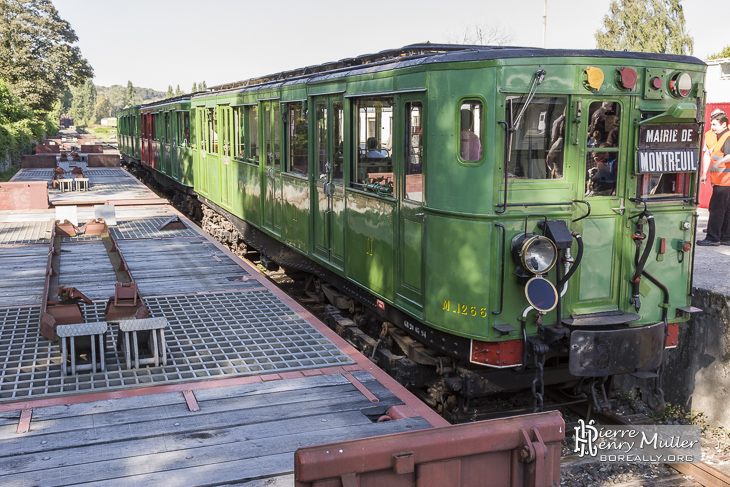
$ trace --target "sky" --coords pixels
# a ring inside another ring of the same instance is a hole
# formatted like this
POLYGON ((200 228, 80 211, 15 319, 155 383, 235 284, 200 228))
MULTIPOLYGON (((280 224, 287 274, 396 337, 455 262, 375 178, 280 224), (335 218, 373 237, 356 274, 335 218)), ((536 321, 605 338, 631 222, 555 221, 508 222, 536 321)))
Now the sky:
MULTIPOLYGON (((478 26, 510 36, 509 45, 543 47, 543 19, 545 0, 370 0, 363 3, 335 0, 52 0, 61 17, 69 22, 79 38, 78 47, 95 70, 94 84, 102 86, 125 85, 131 80, 134 86, 166 91, 169 85, 190 93, 193 83, 205 81, 208 87, 428 41, 433 43, 460 42, 464 32, 478 26)), ((547 0, 546 48, 594 49, 596 45, 595 35, 609 9, 610 0, 547 0)), ((717 12, 718 3, 707 0, 682 0, 687 30, 694 39, 694 55, 702 59, 730 44, 730 36, 713 39, 707 12, 717 12)))

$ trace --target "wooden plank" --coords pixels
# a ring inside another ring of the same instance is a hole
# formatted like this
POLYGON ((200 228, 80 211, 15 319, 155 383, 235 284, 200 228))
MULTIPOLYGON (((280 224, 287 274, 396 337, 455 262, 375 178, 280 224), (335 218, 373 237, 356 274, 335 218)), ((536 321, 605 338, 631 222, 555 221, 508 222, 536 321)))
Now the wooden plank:
POLYGON ((703 485, 710 485, 714 487, 730 487, 730 478, 724 473, 705 463, 695 464, 684 463, 682 464, 673 464, 672 467, 685 475, 689 475, 703 485))
MULTIPOLYGON (((102 427, 113 427, 119 425, 147 422, 155 420, 161 421, 178 420, 183 419, 187 421, 191 420, 190 413, 182 395, 178 393, 180 400, 175 404, 164 406, 148 407, 141 410, 118 411, 107 413, 40 420, 36 418, 31 426, 30 436, 82 431, 86 429, 102 427)), ((349 400, 359 400, 352 387, 346 386, 340 386, 336 389, 329 389, 325 392, 317 391, 306 391, 306 394, 276 393, 264 396, 238 397, 223 399, 202 406, 198 415, 224 415, 245 410, 257 415, 257 410, 269 406, 279 406, 293 408, 299 403, 316 401, 349 400)), ((0 430, 3 435, 0 440, 14 437, 8 432, 0 430)), ((363 404, 363 408, 370 405, 363 404)), ((197 414, 193 420, 197 421, 197 414)))
POLYGON ((304 378, 280 380, 268 382, 261 382, 237 386, 218 387, 214 388, 197 390, 195 392, 197 400, 205 408, 204 402, 219 399, 227 398, 244 395, 249 396, 273 392, 300 391, 300 390, 341 385, 347 385, 350 383, 340 374, 331 374, 304 378))
MULTIPOLYGON (((15 455, 38 451, 40 442, 53 440, 54 448, 69 448, 79 444, 102 444, 106 442, 105 438, 114 438, 118 441, 143 436, 150 437, 162 435, 170 429, 172 424, 179 423, 175 428, 179 431, 195 431, 202 427, 211 429, 237 424, 241 425, 262 422, 273 422, 286 418, 316 415, 325 415, 337 412, 352 410, 360 410, 370 407, 372 403, 363 399, 359 391, 328 398, 319 397, 313 400, 286 404, 254 408, 235 414, 230 411, 217 412, 208 414, 187 412, 188 417, 183 420, 178 418, 168 418, 145 422, 144 431, 131 431, 129 424, 118 424, 101 427, 95 427, 93 423, 85 422, 85 427, 78 429, 70 429, 62 424, 47 422, 32 423, 30 432, 19 438, 5 438, 0 441, 0 456, 15 455), (44 428, 42 423, 49 423, 54 428, 44 428), (58 435, 56 430, 65 430, 64 434, 58 435)), ((70 418, 61 423, 72 423, 70 418)), ((188 407, 182 406, 186 412, 188 407)))
POLYGON ((15 411, 11 411, 0 413, 0 426, 4 426, 9 425, 16 426, 19 420, 21 411, 17 410, 15 411))
POLYGON ((295 479, 293 474, 286 474, 281 476, 269 477, 265 479, 258 479, 250 481, 245 481, 241 483, 237 482, 233 483, 227 483, 220 486, 221 487, 290 487, 295 485, 295 479))
MULTIPOLYGON (((36 485, 55 486, 66 485, 83 478, 86 485, 148 485, 211 485, 229 481, 239 481, 289 473, 293 470, 293 452, 300 447, 412 430, 428 427, 428 423, 421 419, 392 421, 385 423, 369 423, 321 431, 293 434, 288 434, 286 430, 280 430, 281 436, 270 437, 252 440, 244 437, 235 442, 158 453, 134 457, 95 462, 71 467, 50 468, 0 477, 0 482, 7 480, 14 485, 36 485), (248 465, 252 462, 259 466, 228 470, 230 464, 248 465), (185 473, 185 480, 178 475, 182 469, 185 473), (260 463, 260 459, 266 459, 265 465, 260 463)), ((73 453, 67 450, 63 455, 67 456, 73 453)))
MULTIPOLYGON (((118 398, 93 402, 38 408, 34 409, 34 421, 61 419, 68 417, 75 417, 93 414, 97 416, 107 413, 123 411, 133 412, 137 410, 142 411, 153 407, 185 404, 181 392, 171 392, 138 397, 118 398)), ((332 374, 300 379, 291 379, 212 388, 196 390, 195 394, 198 401, 203 409, 208 408, 205 402, 219 399, 239 397, 248 397, 275 392, 296 391, 315 388, 350 384, 341 374, 332 374)))
POLYGON ((215 429, 205 428, 195 432, 178 433, 175 429, 169 430, 166 434, 150 438, 134 438, 113 443, 113 447, 94 445, 78 445, 67 449, 32 452, 26 454, 0 458, 0 472, 22 473, 42 469, 64 467, 134 457, 140 457, 160 453, 198 448, 202 446, 229 445, 233 442, 254 441, 272 437, 280 437, 283 431, 286 435, 305 434, 314 434, 321 431, 366 425, 373 423, 357 410, 328 415, 326 423, 309 417, 305 417, 283 420, 274 428, 268 423, 226 427, 215 429))

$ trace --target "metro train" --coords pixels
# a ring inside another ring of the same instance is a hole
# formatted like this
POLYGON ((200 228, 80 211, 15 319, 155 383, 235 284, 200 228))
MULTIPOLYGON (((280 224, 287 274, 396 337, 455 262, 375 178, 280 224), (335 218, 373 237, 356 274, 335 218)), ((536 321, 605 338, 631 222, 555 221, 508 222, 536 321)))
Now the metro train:
POLYGON ((530 48, 420 44, 217 86, 201 92, 123 110, 118 115, 119 142, 123 160, 175 192, 177 200, 191 210, 200 202, 209 225, 235 244, 257 248, 266 264, 304 272, 311 292, 324 295, 337 310, 329 320, 340 333, 364 346, 373 359, 406 385, 423 390, 422 398, 447 414, 461 415, 480 398, 495 392, 531 387, 536 410, 542 406, 545 384, 572 384, 600 409, 607 409, 606 384, 617 374, 632 374, 642 380, 656 407, 662 407, 661 374, 664 349, 678 345, 679 327, 696 309, 690 305, 698 183, 697 173, 703 120, 705 63, 689 56, 592 50, 551 50, 530 48))

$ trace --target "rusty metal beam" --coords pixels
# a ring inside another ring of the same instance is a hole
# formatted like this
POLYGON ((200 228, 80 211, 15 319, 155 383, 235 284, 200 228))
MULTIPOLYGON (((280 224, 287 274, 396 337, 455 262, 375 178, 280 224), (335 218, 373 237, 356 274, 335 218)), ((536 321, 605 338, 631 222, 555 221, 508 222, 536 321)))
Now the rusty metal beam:
POLYGON ((559 485, 561 444, 565 434, 565 424, 561 414, 554 412, 527 415, 343 442, 298 449, 295 454, 295 479, 297 487, 308 487, 316 485, 389 485, 421 487, 447 485, 451 486, 482 485, 488 477, 490 486, 497 487, 533 486, 544 487, 559 485))

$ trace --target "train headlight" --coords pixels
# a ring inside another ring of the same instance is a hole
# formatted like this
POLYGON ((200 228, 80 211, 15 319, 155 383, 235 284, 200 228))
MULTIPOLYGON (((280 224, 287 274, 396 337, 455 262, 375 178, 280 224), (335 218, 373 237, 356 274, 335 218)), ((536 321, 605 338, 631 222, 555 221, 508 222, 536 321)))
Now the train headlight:
POLYGON ((518 252, 521 262, 525 269, 534 274, 538 275, 547 273, 553 267, 557 260, 558 253, 555 244, 549 239, 543 236, 539 236, 535 235, 525 239, 521 243, 521 247, 518 252))
POLYGON ((558 294, 554 285, 549 281, 539 276, 535 276, 528 281, 525 287, 525 293, 528 301, 533 308, 540 312, 546 313, 552 310, 556 307, 558 299, 558 294))
POLYGON ((670 90, 672 94, 676 97, 684 97, 688 96, 691 92, 693 84, 691 76, 685 72, 681 72, 683 73, 678 73, 673 76, 670 81, 670 90))

